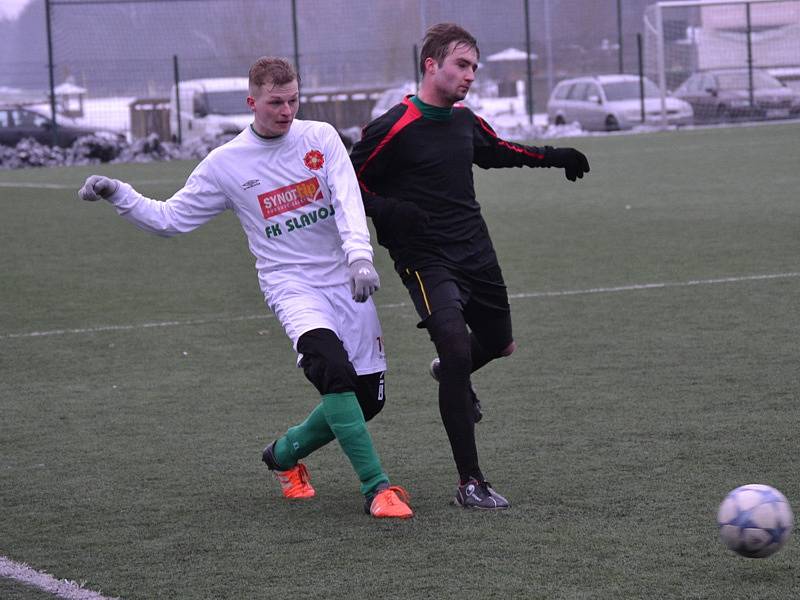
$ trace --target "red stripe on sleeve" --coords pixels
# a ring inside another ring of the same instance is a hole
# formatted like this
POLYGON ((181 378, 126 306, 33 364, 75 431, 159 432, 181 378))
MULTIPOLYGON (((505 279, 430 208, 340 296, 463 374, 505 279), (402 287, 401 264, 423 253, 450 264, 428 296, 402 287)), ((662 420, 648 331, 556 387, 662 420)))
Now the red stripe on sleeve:
POLYGON ((490 135, 497 140, 498 145, 505 147, 515 152, 523 154, 539 160, 543 160, 544 156, 543 154, 531 152, 525 148, 501 139, 495 133, 482 118, 477 115, 475 116, 482 128, 490 135))

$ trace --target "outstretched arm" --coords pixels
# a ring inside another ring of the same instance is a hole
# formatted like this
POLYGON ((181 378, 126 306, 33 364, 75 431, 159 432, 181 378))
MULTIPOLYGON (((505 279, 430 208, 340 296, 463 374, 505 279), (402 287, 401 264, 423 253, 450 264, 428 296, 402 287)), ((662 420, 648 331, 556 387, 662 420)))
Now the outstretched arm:
POLYGON ((128 184, 118 180, 98 175, 90 175, 78 192, 79 198, 86 201, 96 201, 102 198, 111 203, 122 217, 145 231, 167 237, 191 231, 208 221, 228 207, 226 196, 220 190, 215 178, 206 164, 201 162, 192 174, 183 188, 165 202, 145 197, 128 184))
POLYGON ((588 160, 584 154, 573 148, 557 148, 550 146, 538 147, 525 145, 507 141, 499 138, 491 127, 481 118, 476 115, 473 129, 474 149, 474 163, 483 168, 519 167, 523 166, 548 168, 553 167, 564 169, 565 177, 572 182, 581 178, 590 171, 588 160))

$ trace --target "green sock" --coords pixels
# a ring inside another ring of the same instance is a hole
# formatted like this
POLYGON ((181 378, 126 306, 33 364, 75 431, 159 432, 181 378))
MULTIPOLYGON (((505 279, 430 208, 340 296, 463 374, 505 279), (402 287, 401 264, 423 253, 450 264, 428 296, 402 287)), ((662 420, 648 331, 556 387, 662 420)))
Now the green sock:
POLYGON ((324 394, 321 404, 327 423, 350 461, 359 478, 361 493, 366 495, 374 491, 377 486, 382 483, 388 483, 388 478, 382 470, 381 465, 365 423, 363 414, 354 392, 324 394))
POLYGON ((301 459, 330 442, 334 439, 334 435, 327 423, 322 404, 318 404, 303 423, 288 429, 285 435, 277 440, 274 449, 274 457, 278 464, 285 469, 292 468, 301 459))

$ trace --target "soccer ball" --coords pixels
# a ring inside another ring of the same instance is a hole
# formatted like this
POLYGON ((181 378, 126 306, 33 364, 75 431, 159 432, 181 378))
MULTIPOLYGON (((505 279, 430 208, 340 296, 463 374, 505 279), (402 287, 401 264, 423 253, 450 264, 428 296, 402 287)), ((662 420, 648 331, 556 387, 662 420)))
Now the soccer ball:
POLYGON ((727 547, 741 556, 752 558, 765 558, 777 552, 788 539, 793 525, 793 516, 790 505, 782 493, 768 485, 750 484, 738 487, 730 492, 720 505, 717 516, 720 538, 727 547))

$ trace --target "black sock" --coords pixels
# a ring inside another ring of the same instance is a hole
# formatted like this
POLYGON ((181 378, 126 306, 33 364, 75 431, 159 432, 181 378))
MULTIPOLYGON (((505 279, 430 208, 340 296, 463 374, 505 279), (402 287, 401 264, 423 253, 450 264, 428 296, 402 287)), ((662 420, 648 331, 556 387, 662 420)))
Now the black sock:
POLYGON ((460 344, 466 347, 467 341, 466 335, 460 339, 454 336, 447 339, 440 349, 439 398, 440 415, 448 437, 462 484, 472 477, 481 481, 482 477, 478 462, 478 455, 475 438, 475 427, 471 396, 469 390, 469 356, 457 350, 460 344))

